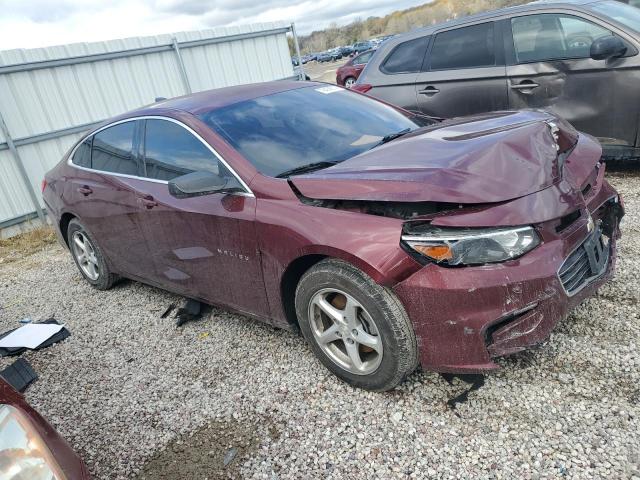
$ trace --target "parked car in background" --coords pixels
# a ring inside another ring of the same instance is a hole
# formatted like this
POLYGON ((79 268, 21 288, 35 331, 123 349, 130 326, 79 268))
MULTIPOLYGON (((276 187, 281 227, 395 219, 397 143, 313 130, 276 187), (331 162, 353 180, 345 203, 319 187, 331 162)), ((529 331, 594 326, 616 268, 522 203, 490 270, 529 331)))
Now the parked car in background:
POLYGON ((508 109, 545 108, 568 120, 577 128, 598 138, 603 145, 606 158, 640 157, 640 137, 638 129, 640 114, 640 10, 613 0, 589 1, 571 3, 539 2, 485 13, 417 30, 384 42, 367 65, 354 88, 405 108, 444 118, 508 109))
POLYGON ((336 84, 350 88, 354 84, 362 71, 374 52, 375 51, 371 50, 360 54, 352 58, 346 63, 337 69, 336 74, 336 84))
POLYGON ((502 112, 441 123, 331 84, 293 81, 278 81, 207 91, 168 100, 113 118, 83 136, 45 178, 42 195, 51 220, 85 280, 98 289, 109 289, 121 277, 132 278, 203 302, 220 305, 284 328, 301 329, 313 352, 327 368, 351 385, 374 390, 392 389, 420 364, 425 368, 447 372, 485 372, 499 368, 494 359, 542 342, 573 307, 592 294, 613 274, 623 203, 604 177, 600 146, 591 136, 579 134, 564 121, 546 112, 502 112))
POLYGON ((351 56, 354 52, 353 47, 349 46, 342 46, 344 47, 339 47, 339 49, 343 57, 351 56))
POLYGON ((330 62, 334 60, 334 56, 327 52, 322 52, 317 55, 316 60, 320 63, 330 62))
POLYGON ((365 41, 363 42, 358 42, 354 44, 352 48, 354 53, 356 54, 364 52, 369 50, 373 48, 373 46, 370 41, 365 41))
POLYGON ((332 57, 333 60, 336 61, 342 58, 343 56, 342 52, 340 48, 337 47, 329 50, 328 51, 328 52, 332 57))
POLYGON ((82 461, 66 442, 44 418, 28 404, 22 395, 11 387, 5 380, 0 377, 0 480, 83 480, 91 478, 82 461))

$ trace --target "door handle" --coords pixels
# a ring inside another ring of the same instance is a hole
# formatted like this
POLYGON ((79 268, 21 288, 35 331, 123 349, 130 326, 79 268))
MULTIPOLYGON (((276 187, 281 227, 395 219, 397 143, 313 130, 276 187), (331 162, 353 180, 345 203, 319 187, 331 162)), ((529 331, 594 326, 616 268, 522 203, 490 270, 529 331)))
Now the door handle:
POLYGON ((536 83, 530 80, 525 80, 517 84, 515 84, 511 85, 511 89, 522 91, 525 90, 531 90, 540 86, 536 83))
POLYGON ((139 202, 148 209, 151 209, 158 205, 158 201, 155 201, 154 197, 150 195, 148 195, 138 199, 139 202))
POLYGON ((428 86, 418 92, 418 93, 423 95, 432 96, 440 92, 441 91, 437 88, 433 86, 428 86))
POLYGON ((93 193, 93 190, 89 187, 85 185, 83 185, 77 189, 77 191, 86 197, 87 196, 93 193))

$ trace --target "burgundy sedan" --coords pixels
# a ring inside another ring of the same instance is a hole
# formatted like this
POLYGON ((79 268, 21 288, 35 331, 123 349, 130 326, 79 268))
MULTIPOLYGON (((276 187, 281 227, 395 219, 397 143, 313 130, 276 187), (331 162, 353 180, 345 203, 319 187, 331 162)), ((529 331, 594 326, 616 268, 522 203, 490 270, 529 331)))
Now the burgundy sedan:
POLYGON ((371 57, 376 52, 373 50, 369 50, 353 57, 343 65, 336 70, 336 83, 350 89, 355 83, 364 68, 371 57))
POLYGON ((502 112, 441 122, 411 113, 341 87, 309 82, 277 82, 213 90, 166 101, 114 118, 82 138, 45 178, 43 196, 62 243, 68 247, 83 277, 97 289, 107 289, 123 276, 248 315, 283 328, 301 329, 313 352, 327 368, 352 385, 373 390, 391 389, 418 366, 442 372, 484 372, 498 368, 493 358, 520 351, 545 340, 557 322, 612 275, 623 207, 616 191, 605 181, 599 143, 554 116, 540 111, 502 112))
POLYGON ((77 480, 88 479, 89 475, 82 461, 46 420, 27 404, 23 396, 0 377, 0 480, 77 480))

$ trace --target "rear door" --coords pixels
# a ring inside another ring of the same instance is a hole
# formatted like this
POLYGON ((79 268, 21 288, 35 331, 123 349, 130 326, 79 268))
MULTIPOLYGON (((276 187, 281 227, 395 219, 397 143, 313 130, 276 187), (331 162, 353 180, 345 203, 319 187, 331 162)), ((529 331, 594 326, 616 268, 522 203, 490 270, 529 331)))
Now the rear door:
POLYGON ((77 168, 74 177, 70 179, 72 200, 69 206, 72 213, 76 214, 85 226, 92 234, 113 268, 119 273, 136 276, 142 276, 152 267, 139 223, 141 207, 137 200, 136 189, 139 180, 135 180, 141 171, 141 163, 138 156, 137 133, 140 123, 131 119, 103 129, 87 139, 76 148, 70 163, 77 168))
POLYGON ((607 60, 594 60, 590 58, 590 45, 598 37, 615 35, 611 27, 594 18, 586 18, 579 12, 570 13, 542 13, 515 17, 505 21, 508 33, 507 69, 510 109, 545 108, 566 119, 578 129, 595 136, 606 146, 633 146, 636 140, 637 122, 640 111, 640 90, 636 79, 640 66, 640 60, 636 50, 629 42, 627 54, 622 58, 607 60))
POLYGON ((154 261, 153 281, 163 287, 190 297, 200 298, 216 304, 226 305, 241 311, 267 316, 268 310, 254 225, 256 200, 248 190, 243 193, 217 193, 196 197, 178 199, 170 195, 167 184, 169 180, 196 171, 209 171, 231 177, 233 173, 202 139, 181 123, 168 119, 145 119, 144 132, 144 176, 151 179, 138 193, 146 203, 146 210, 142 223, 148 247, 154 261))
POLYGON ((416 79, 415 89, 419 110, 429 115, 447 118, 506 109, 508 104, 505 68, 501 29, 494 21, 476 24, 439 31, 435 35, 421 72, 416 79))

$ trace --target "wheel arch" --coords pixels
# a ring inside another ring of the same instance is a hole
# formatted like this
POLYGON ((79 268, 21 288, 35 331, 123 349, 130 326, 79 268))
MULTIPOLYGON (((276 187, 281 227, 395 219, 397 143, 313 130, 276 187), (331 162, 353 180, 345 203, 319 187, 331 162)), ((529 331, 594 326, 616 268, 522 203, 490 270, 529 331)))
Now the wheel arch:
POLYGON ((61 215, 60 219, 59 224, 60 233, 68 248, 69 247, 69 243, 67 234, 68 226, 71 221, 77 217, 74 213, 66 212, 61 215))
POLYGON ((382 283, 384 277, 381 273, 368 263, 362 259, 346 251, 326 246, 310 246, 288 264, 281 277, 280 284, 280 295, 284 314, 288 324, 295 329, 298 329, 298 320, 295 309, 295 296, 296 288, 301 278, 308 270, 321 261, 327 259, 338 259, 349 263, 362 271, 373 279, 376 283, 382 283))

